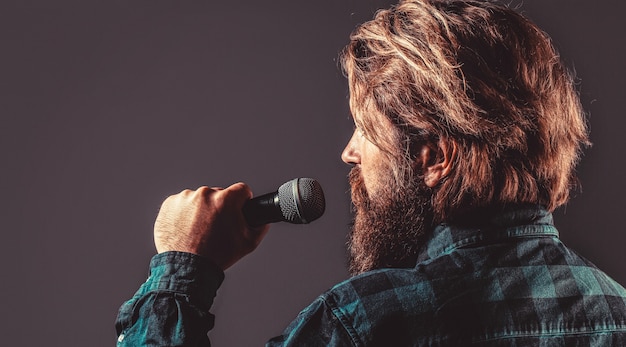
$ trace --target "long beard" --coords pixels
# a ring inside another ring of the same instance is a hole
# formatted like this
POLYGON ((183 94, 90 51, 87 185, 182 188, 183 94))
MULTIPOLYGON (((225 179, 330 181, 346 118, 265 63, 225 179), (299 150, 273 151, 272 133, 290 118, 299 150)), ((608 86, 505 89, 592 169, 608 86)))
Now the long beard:
POLYGON ((419 248, 423 243, 426 232, 432 229, 433 217, 431 205, 431 190, 419 179, 414 179, 401 185, 395 180, 390 172, 380 180, 381 184, 374 197, 369 197, 359 167, 355 166, 350 172, 349 176, 354 214, 352 226, 348 238, 349 264, 349 271, 353 275, 380 268, 414 267, 417 259, 419 248))

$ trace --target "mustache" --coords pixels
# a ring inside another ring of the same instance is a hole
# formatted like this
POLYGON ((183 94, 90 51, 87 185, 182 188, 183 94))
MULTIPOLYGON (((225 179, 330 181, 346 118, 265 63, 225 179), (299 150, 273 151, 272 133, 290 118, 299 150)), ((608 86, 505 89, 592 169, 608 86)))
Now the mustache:
POLYGON ((360 167, 355 165, 351 169, 348 175, 348 180, 350 184, 352 191, 357 186, 363 185, 364 183, 360 167))
POLYGON ((365 211, 371 209, 371 201, 365 185, 364 179, 361 170, 360 166, 354 166, 350 171, 348 175, 348 180, 350 185, 351 203, 351 210, 354 215, 358 210, 365 211))

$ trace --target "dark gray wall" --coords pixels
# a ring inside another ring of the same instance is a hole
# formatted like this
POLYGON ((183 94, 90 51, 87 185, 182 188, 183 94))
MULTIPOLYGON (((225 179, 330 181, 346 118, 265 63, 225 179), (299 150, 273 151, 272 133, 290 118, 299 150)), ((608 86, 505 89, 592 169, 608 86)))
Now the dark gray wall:
MULTIPOLYGON (((313 176, 323 184, 327 197, 327 214, 310 226, 275 225, 259 250, 230 269, 213 310, 218 319, 211 335, 215 346, 256 346, 279 332, 315 296, 347 276, 344 266, 344 236, 349 219, 348 168, 338 157, 353 128, 347 111, 347 87, 335 59, 353 27, 389 2, 346 0, 238 2, 160 1, 17 1, 0 3, 0 171, 2 243, 2 313, 0 332, 5 346, 113 346, 115 339, 113 324, 119 304, 129 298, 146 277, 148 262, 154 251, 150 229, 160 203, 167 195, 202 185, 225 186, 240 180, 249 183, 257 194, 273 190, 282 182, 294 177, 313 176)), ((525 0, 524 11, 552 35, 565 60, 574 66, 581 80, 582 99, 590 117, 594 147, 587 151, 579 173, 585 191, 556 214, 563 240, 626 284, 625 226, 621 219, 625 209, 624 154, 624 42, 625 24, 619 2, 525 0)))

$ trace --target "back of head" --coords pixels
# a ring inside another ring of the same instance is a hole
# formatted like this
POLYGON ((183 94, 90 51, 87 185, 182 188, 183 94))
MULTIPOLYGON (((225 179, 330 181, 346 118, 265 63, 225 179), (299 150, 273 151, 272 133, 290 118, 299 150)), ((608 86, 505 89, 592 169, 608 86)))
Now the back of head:
POLYGON ((343 52, 342 62, 350 84, 352 111, 368 137, 382 149, 408 166, 416 157, 415 148, 426 142, 446 141, 455 151, 452 171, 433 191, 433 209, 438 220, 445 220, 471 209, 497 205, 523 203, 540 204, 551 210, 567 202, 574 179, 573 170, 579 159, 581 146, 588 143, 586 124, 572 76, 564 66, 546 34, 530 21, 507 7, 490 1, 432 0, 405 0, 388 10, 379 11, 373 20, 363 24, 353 32, 350 43, 343 52), (394 124, 394 135, 377 132, 381 114, 394 124))

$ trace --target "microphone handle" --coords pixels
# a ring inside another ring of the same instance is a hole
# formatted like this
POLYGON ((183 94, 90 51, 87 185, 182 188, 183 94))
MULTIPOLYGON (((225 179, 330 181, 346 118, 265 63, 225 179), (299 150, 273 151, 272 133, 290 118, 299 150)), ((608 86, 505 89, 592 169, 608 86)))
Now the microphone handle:
POLYGON ((285 220, 280 207, 278 192, 271 192, 251 199, 245 203, 242 211, 247 222, 251 226, 258 226, 270 223, 279 222, 285 220))

